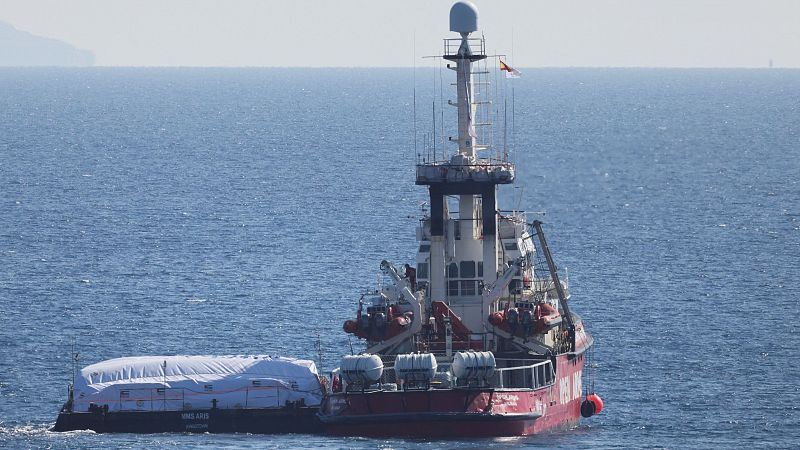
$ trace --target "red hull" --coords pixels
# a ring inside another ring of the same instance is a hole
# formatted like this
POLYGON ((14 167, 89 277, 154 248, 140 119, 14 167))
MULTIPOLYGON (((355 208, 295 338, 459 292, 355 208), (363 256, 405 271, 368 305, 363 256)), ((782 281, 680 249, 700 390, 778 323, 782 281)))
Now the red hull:
POLYGON ((340 435, 424 437, 475 437, 520 436, 576 427, 580 419, 583 355, 559 355, 556 362, 556 379, 552 385, 536 389, 471 389, 463 388, 416 391, 383 391, 339 393, 331 395, 324 404, 320 417, 328 433, 340 435))

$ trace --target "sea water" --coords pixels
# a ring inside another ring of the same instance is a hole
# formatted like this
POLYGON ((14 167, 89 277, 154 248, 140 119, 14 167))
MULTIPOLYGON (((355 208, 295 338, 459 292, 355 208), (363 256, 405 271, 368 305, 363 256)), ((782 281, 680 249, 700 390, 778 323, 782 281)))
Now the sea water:
POLYGON ((414 262, 415 232, 427 191, 414 185, 414 161, 430 156, 434 117, 438 157, 454 148, 442 142, 440 100, 454 97, 446 77, 442 94, 436 69, 333 69, 90 69, 0 69, 0 447, 395 448, 472 448, 545 447, 578 448, 792 446, 800 441, 800 329, 800 70, 529 69, 512 85, 500 80, 493 109, 499 124, 492 140, 518 164, 517 184, 500 189, 501 206, 539 212, 557 263, 571 283, 572 307, 583 316, 596 344, 583 378, 603 397, 606 409, 574 430, 525 438, 438 441, 305 436, 49 433, 64 400, 72 372, 69 351, 74 341, 81 366, 120 356, 170 354, 273 354, 315 359, 327 372, 352 348, 364 348, 341 331, 343 321, 354 316, 358 295, 379 283, 379 261, 414 262))

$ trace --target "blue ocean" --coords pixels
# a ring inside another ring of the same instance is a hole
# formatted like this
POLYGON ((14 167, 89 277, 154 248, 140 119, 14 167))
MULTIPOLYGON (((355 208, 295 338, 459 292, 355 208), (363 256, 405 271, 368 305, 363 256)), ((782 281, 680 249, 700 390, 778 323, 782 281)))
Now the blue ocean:
POLYGON ((677 448, 794 447, 800 440, 800 70, 528 69, 509 89, 509 150, 519 170, 516 185, 501 188, 500 205, 539 213, 557 264, 569 274, 573 306, 596 339, 591 368, 584 375, 606 402, 603 412, 570 431, 531 437, 460 441, 429 441, 306 436, 50 433, 72 375, 69 351, 74 342, 82 366, 120 356, 172 354, 272 354, 314 359, 327 371, 360 343, 348 340, 341 323, 354 315, 360 293, 377 286, 380 261, 413 262, 417 245, 414 232, 427 191, 414 185, 415 153, 423 154, 425 134, 432 132, 435 69, 288 69, 0 69, 0 448, 55 448, 677 448))

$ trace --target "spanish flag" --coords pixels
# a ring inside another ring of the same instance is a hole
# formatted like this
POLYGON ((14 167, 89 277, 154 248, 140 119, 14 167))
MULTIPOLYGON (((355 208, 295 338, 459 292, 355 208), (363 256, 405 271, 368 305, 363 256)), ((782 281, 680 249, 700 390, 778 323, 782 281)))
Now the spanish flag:
POLYGON ((500 70, 502 71, 506 71, 506 75, 505 73, 506 78, 518 78, 521 76, 521 72, 518 70, 511 67, 501 60, 499 60, 500 66, 500 70))

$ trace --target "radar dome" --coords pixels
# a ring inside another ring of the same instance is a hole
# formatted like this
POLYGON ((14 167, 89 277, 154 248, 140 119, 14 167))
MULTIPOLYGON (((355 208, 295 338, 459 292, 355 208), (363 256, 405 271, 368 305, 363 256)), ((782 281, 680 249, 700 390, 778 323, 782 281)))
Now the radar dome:
POLYGON ((458 1, 451 7, 450 14, 450 30, 454 32, 463 33, 470 33, 478 30, 478 12, 477 7, 472 3, 468 1, 458 1))

